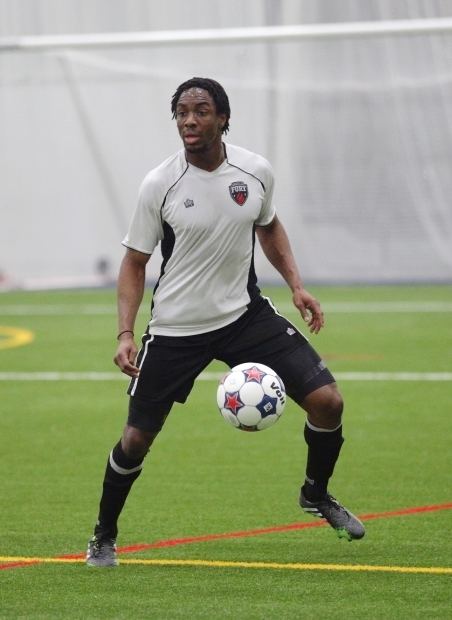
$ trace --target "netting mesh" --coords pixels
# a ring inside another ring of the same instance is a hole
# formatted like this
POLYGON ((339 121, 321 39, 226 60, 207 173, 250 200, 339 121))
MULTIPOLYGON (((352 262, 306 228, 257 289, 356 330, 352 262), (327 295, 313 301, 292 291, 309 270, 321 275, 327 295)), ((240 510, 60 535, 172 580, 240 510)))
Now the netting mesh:
MULTIPOLYGON (((290 42, 230 44, 131 49, 71 50, 0 54, 0 208, 0 269, 16 282, 85 280, 101 272, 114 274, 123 252, 119 246, 135 203, 138 185, 147 171, 181 146, 170 112, 170 98, 179 83, 194 75, 213 77, 225 86, 232 104, 231 129, 226 140, 259 152, 272 161, 276 176, 276 201, 280 217, 286 226, 305 279, 318 282, 450 281, 452 274, 452 176, 449 169, 452 158, 452 34, 366 37, 290 42)), ((261 280, 275 281, 276 275, 259 253, 256 266, 261 280)), ((158 273, 157 259, 151 265, 151 275, 158 273)))

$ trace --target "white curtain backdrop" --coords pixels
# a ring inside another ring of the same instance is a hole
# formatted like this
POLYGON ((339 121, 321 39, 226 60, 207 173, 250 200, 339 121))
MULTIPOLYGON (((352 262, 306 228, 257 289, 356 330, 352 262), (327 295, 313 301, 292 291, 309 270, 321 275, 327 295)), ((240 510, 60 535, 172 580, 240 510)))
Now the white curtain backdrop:
MULTIPOLYGON (((135 204, 138 187, 145 173, 181 146, 170 112, 170 98, 179 83, 195 75, 217 78, 226 88, 232 107, 231 128, 227 140, 263 154, 272 162, 276 176, 276 200, 280 218, 285 223, 306 282, 330 283, 347 282, 452 281, 452 34, 365 36, 264 43, 229 43, 130 48, 71 49, 0 52, 0 285, 43 286, 94 283, 115 275, 124 250, 119 246, 135 204)), ((161 4, 150 0, 0 0, 0 37, 35 35, 243 27, 441 17, 452 16, 452 0, 282 0, 176 1, 161 4)), ((274 282, 279 278, 259 252, 256 265, 261 281, 274 282)), ((158 259, 151 262, 151 278, 158 273, 158 259)))

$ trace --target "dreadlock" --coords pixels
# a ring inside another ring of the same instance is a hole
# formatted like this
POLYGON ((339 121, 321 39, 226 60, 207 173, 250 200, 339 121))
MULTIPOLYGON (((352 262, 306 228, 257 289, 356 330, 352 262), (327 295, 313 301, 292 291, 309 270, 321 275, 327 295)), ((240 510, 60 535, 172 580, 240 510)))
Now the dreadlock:
POLYGON ((172 118, 176 118, 176 108, 180 97, 183 92, 192 88, 200 88, 206 90, 211 96, 215 104, 217 114, 226 114, 226 122, 221 132, 225 134, 229 131, 230 106, 228 97, 223 87, 216 81, 209 78, 194 77, 179 85, 172 98, 171 103, 172 118))

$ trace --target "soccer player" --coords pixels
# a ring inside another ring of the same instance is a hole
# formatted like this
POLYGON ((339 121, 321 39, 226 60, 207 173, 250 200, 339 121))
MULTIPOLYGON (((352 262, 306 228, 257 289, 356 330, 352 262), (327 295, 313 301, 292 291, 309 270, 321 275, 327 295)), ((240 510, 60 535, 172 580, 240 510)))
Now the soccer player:
POLYGON ((133 483, 141 473, 144 459, 175 402, 185 402, 196 378, 214 358, 231 366, 250 361, 260 362, 273 368, 282 379, 288 394, 307 414, 304 435, 308 448, 306 477, 301 489, 299 503, 304 511, 327 520, 340 536, 359 540, 365 533, 362 523, 327 492, 327 487, 343 442, 341 421, 343 401, 332 375, 306 338, 263 297, 258 289, 253 259, 255 235, 271 264, 277 269, 291 289, 293 302, 312 333, 317 334, 325 322, 319 303, 304 287, 284 228, 276 214, 273 199, 273 172, 268 162, 261 156, 221 140, 229 129, 230 109, 228 98, 222 86, 212 79, 192 78, 179 86, 172 98, 171 109, 184 147, 147 174, 140 188, 138 204, 123 243, 126 249, 118 277, 118 345, 114 362, 130 377, 128 418, 122 436, 109 455, 104 478, 98 518, 88 549, 87 564, 91 566, 113 566, 117 564, 116 549, 117 521, 133 483), (144 293, 146 264, 159 242, 163 258, 159 279, 154 288, 150 320, 139 352, 134 340, 135 320, 144 293))

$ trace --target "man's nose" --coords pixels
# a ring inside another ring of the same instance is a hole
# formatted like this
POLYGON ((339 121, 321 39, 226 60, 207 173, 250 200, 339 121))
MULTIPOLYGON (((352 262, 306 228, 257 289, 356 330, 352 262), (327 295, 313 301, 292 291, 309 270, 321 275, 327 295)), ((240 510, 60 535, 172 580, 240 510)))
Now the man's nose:
POLYGON ((185 126, 191 126, 195 124, 196 124, 196 117, 194 113, 192 112, 188 112, 185 119, 185 126))

